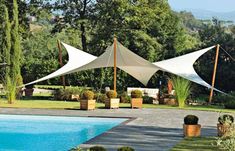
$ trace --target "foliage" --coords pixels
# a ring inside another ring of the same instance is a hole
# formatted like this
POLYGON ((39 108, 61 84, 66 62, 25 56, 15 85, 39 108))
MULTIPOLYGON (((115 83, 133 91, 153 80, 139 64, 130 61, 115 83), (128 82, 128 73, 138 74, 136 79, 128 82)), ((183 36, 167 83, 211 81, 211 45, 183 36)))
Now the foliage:
POLYGON ((147 96, 143 96, 143 103, 146 104, 153 104, 153 102, 154 98, 152 97, 147 96))
POLYGON ((58 90, 55 90, 54 97, 55 100, 66 100, 71 101, 71 95, 79 95, 82 91, 84 89, 80 88, 68 88, 64 89, 62 88, 58 90))
POLYGON ((193 115, 188 115, 184 117, 184 124, 189 125, 197 125, 198 124, 198 120, 199 120, 197 116, 193 115))
POLYGON ((94 98, 94 92, 93 92, 89 90, 85 90, 82 94, 82 98, 84 99, 91 100, 94 98))
POLYGON ((222 99, 224 103, 225 108, 230 109, 235 109, 235 92, 231 92, 231 93, 223 95, 222 98, 222 99))
POLYGON ((196 150, 203 151, 221 151, 221 149, 215 145, 211 145, 216 141, 217 138, 213 137, 188 137, 190 138, 186 138, 181 141, 177 144, 171 149, 169 150, 172 151, 192 151, 196 149, 196 150))
POLYGON ((111 91, 106 92, 107 97, 110 98, 117 98, 117 92, 113 90, 109 90, 111 91))
POLYGON ((218 138, 216 141, 216 145, 222 149, 228 151, 234 151, 235 145, 235 129, 234 125, 232 126, 231 126, 229 130, 228 129, 228 133, 227 131, 225 136, 224 134, 223 136, 218 138))
POLYGON ((107 99, 107 95, 105 94, 100 93, 96 93, 95 96, 95 100, 96 98, 97 102, 104 103, 105 103, 105 102, 107 99))
POLYGON ((94 146, 89 149, 91 151, 106 151, 106 149, 104 147, 100 146, 94 146))
MULTIPOLYGON (((64 42, 72 45, 78 47, 80 47, 80 43, 75 40, 79 39, 79 37, 75 35, 79 32, 71 29, 67 29, 62 31, 61 32, 54 35, 51 34, 51 29, 50 25, 49 27, 41 29, 43 30, 39 32, 34 32, 32 33, 22 42, 23 48, 24 59, 22 67, 22 74, 24 78, 24 82, 27 83, 45 76, 49 74, 59 68, 58 56, 57 39, 59 39, 64 42)), ((60 84, 59 78, 54 78, 56 79, 53 79, 42 82, 42 84, 60 84)), ((64 62, 62 63, 66 63, 67 59, 67 54, 65 50, 63 49, 62 53, 64 62)), ((70 79, 80 79, 75 77, 74 75, 69 75, 67 79, 66 77, 66 82, 71 83, 70 79)), ((73 80, 72 83, 77 83, 77 81, 73 80)))
POLYGON ((23 83, 19 83, 19 79, 21 79, 21 72, 20 74, 21 66, 21 50, 20 39, 19 28, 18 7, 17 0, 13 0, 12 10, 11 12, 12 14, 9 19, 9 14, 8 10, 7 6, 5 6, 9 4, 2 1, 0 3, 0 8, 2 12, 3 10, 3 15, 1 15, 1 19, 0 19, 4 26, 1 27, 5 30, 2 34, 2 38, 0 41, 2 41, 3 48, 2 52, 3 52, 5 58, 3 60, 9 65, 6 70, 5 76, 7 95, 8 101, 11 105, 16 99, 16 96, 18 92, 17 87, 23 83), (10 25, 10 20, 11 19, 11 23, 10 25))
POLYGON ((123 103, 130 103, 131 98, 132 97, 128 96, 127 92, 123 92, 120 96, 120 102, 123 103))
POLYGON ((122 147, 118 148, 118 150, 116 151, 136 151, 132 148, 127 146, 122 147))
POLYGON ((142 91, 138 90, 135 90, 131 91, 131 98, 142 98, 142 91))
POLYGON ((185 102, 190 93, 190 89, 191 85, 189 81, 180 77, 176 76, 178 77, 174 77, 172 78, 173 86, 173 87, 175 91, 177 100, 180 108, 184 108, 185 104, 185 102))
MULTIPOLYGON (((219 43, 222 48, 220 48, 218 65, 215 84, 215 87, 226 92, 233 91, 234 91, 235 87, 235 83, 230 81, 235 81, 235 71, 230 69, 235 69, 235 64, 234 60, 226 54, 222 49, 226 50, 234 59, 235 53, 235 44, 234 42, 235 38, 234 34, 231 29, 226 27, 220 20, 214 19, 213 19, 211 23, 203 25, 202 29, 199 32, 200 39, 203 43, 203 47, 212 46, 219 43)), ((207 53, 200 58, 195 66, 197 72, 201 77, 207 81, 211 82, 211 79, 214 67, 216 49, 214 48, 213 50, 208 53, 207 53)))
POLYGON ((233 116, 228 114, 223 114, 225 115, 221 115, 218 119, 218 121, 219 123, 225 125, 223 124, 227 124, 230 125, 234 123, 234 117, 233 116))

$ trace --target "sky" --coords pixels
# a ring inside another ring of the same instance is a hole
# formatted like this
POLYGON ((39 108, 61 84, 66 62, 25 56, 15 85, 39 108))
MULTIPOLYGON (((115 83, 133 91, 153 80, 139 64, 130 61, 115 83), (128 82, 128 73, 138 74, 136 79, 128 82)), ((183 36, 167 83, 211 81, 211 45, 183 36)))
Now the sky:
POLYGON ((170 5, 173 10, 181 10, 188 9, 186 10, 195 9, 200 9, 212 11, 217 12, 228 12, 235 11, 235 0, 168 0, 168 1, 170 5))

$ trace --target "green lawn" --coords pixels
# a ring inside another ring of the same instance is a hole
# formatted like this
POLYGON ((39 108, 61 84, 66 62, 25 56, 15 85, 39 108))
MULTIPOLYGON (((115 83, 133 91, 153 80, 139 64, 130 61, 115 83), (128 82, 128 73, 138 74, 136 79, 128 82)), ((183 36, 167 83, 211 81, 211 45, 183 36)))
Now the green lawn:
POLYGON ((216 137, 201 137, 197 138, 187 138, 183 140, 170 150, 173 151, 223 151, 220 149, 216 146, 215 145, 216 141, 216 137))
MULTIPOLYGON (((15 104, 8 104, 6 100, 7 99, 1 99, 0 102, 0 107, 17 108, 39 108, 58 109, 79 109, 80 105, 80 103, 79 102, 57 101, 44 99, 42 96, 36 96, 35 99, 30 98, 23 100, 19 100, 14 103, 15 104)), ((235 110, 229 109, 222 109, 224 108, 220 106, 216 106, 209 105, 205 106, 187 106, 183 109, 186 110, 202 110, 206 111, 223 112, 235 112, 235 110)), ((170 109, 178 109, 178 107, 177 106, 161 105, 145 104, 144 103, 143 108, 151 108, 170 109)), ((120 108, 126 108, 130 107, 130 104, 126 103, 121 103, 120 106, 120 108)), ((104 108, 104 104, 102 103, 96 103, 96 107, 99 108, 104 108)))

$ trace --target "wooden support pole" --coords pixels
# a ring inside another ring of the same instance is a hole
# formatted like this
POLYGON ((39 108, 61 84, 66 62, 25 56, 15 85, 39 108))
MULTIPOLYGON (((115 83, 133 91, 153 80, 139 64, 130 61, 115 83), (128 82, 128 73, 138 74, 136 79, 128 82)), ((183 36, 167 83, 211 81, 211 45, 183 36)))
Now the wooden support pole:
MULTIPOLYGON (((61 68, 63 66, 62 57, 62 49, 60 40, 57 40, 58 47, 59 51, 59 61, 61 68)), ((61 76, 61 80, 64 90, 65 88, 65 76, 61 76)))
POLYGON ((210 104, 212 102, 213 94, 214 87, 216 75, 216 72, 218 63, 219 49, 220 45, 218 43, 216 50, 216 54, 214 68, 212 80, 212 84, 211 87, 212 85, 210 93, 209 102, 210 104))
POLYGON ((116 80, 117 74, 116 71, 117 73, 116 62, 116 58, 117 44, 117 40, 115 36, 114 38, 114 87, 113 88, 115 92, 116 90, 116 80))

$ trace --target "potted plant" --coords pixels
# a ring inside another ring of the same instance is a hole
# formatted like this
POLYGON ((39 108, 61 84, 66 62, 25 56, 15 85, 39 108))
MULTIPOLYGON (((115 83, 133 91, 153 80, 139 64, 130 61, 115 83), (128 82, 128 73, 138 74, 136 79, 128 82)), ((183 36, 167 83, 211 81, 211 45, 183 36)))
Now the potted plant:
POLYGON ((25 86, 24 92, 25 90, 25 96, 32 96, 34 91, 33 87, 34 89, 34 85, 27 85, 29 86, 25 86))
POLYGON ((234 122, 234 120, 233 116, 228 114, 223 114, 225 115, 221 115, 218 119, 218 123, 219 122, 217 125, 217 130, 219 138, 220 137, 224 135, 225 133, 229 131, 234 122))
POLYGON ((187 137, 199 137, 201 133, 201 126, 202 125, 198 124, 198 120, 199 120, 197 116, 193 115, 187 115, 184 119, 183 130, 184 128, 184 136, 187 137))
POLYGON ((83 92, 82 95, 82 99, 80 101, 80 109, 89 110, 94 110, 95 108, 96 101, 92 98, 94 98, 94 93, 92 91, 88 90, 87 90, 83 92))
POLYGON ((113 90, 111 90, 106 93, 106 94, 108 98, 108 99, 105 100, 105 108, 109 108, 110 109, 115 108, 119 108, 120 99, 118 98, 117 97, 117 92, 113 90))
POLYGON ((131 108, 142 108, 143 100, 142 95, 142 91, 138 90, 135 90, 131 91, 131 108))

